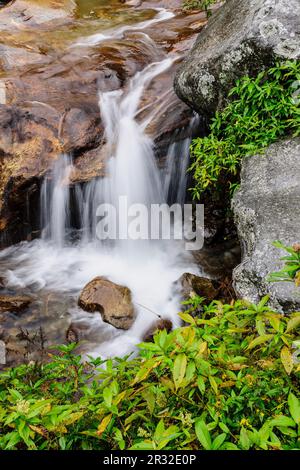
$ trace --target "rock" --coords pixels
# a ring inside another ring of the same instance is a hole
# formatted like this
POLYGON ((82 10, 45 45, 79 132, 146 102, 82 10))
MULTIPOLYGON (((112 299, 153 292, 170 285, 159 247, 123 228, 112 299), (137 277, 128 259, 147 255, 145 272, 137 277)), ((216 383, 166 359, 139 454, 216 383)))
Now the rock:
POLYGON ((41 1, 39 0, 15 0, 0 11, 0 30, 5 31, 11 31, 12 27, 19 30, 29 29, 34 28, 38 29, 45 28, 56 28, 63 25, 72 18, 72 15, 75 9, 75 2, 72 0, 54 0, 56 1, 46 0, 41 1))
POLYGON ((26 309, 30 304, 33 300, 29 297, 25 296, 2 295, 0 295, 0 296, 0 313, 4 313, 8 312, 15 313, 19 313, 26 309))
POLYGON ((241 189, 234 194, 232 205, 242 247, 242 262, 234 271, 233 276, 235 289, 238 296, 253 302, 259 301, 262 296, 269 295, 275 308, 282 308, 286 312, 300 308, 300 289, 295 287, 294 283, 270 283, 265 279, 270 273, 280 270, 283 266, 283 262, 279 259, 284 253, 272 246, 272 242, 278 240, 289 246, 299 241, 300 227, 300 139, 296 138, 276 143, 268 148, 264 155, 256 155, 243 160, 241 178, 241 189))
POLYGON ((38 226, 39 210, 38 212, 39 181, 52 166, 54 161, 62 151, 57 132, 59 121, 57 114, 53 114, 48 110, 48 120, 37 114, 34 110, 30 111, 13 106, 0 105, 0 228, 3 235, 2 241, 5 245, 4 238, 8 237, 10 242, 16 242, 24 238, 38 226), (27 207, 31 207, 31 211, 28 211, 27 207))
POLYGON ((209 303, 214 300, 218 297, 219 291, 217 287, 219 282, 207 278, 198 276, 190 273, 186 273, 181 276, 178 282, 182 287, 182 294, 185 299, 187 299, 194 295, 197 295, 201 297, 205 297, 205 303, 209 303))
POLYGON ((94 109, 73 108, 65 112, 62 118, 60 126, 60 138, 62 142, 64 152, 82 152, 82 150, 86 150, 93 149, 100 145, 102 139, 103 131, 98 107, 94 109))
POLYGON ((143 340, 145 342, 152 342, 153 340, 154 335, 159 331, 165 330, 169 333, 173 329, 173 325, 171 320, 167 319, 160 319, 152 324, 145 334, 144 333, 143 340))
POLYGON ((295 59, 300 57, 300 2, 296 0, 228 0, 210 20, 207 27, 202 30, 191 52, 178 71, 175 80, 175 88, 178 96, 201 114, 210 115, 225 105, 228 92, 239 77, 247 75, 255 75, 260 71, 271 66, 276 60, 289 59, 295 59))
POLYGON ((87 324, 89 323, 79 322, 72 322, 68 328, 66 332, 66 341, 69 343, 77 343, 83 340, 88 338, 89 333, 91 329, 91 325, 87 324))
POLYGON ((134 321, 135 314, 132 302, 131 292, 127 287, 121 286, 101 277, 97 277, 85 286, 82 292, 81 292, 78 304, 82 309, 88 312, 100 312, 101 315, 104 322, 108 323, 117 328, 127 330, 131 327, 134 321))

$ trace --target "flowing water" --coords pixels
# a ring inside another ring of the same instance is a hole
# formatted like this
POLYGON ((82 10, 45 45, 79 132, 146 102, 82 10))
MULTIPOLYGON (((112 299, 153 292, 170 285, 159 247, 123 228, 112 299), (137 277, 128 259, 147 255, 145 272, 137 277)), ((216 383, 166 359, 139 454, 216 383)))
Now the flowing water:
MULTIPOLYGON (((177 314, 180 308, 180 298, 174 284, 184 272, 197 272, 199 268, 194 265, 191 254, 185 251, 183 241, 132 240, 100 241, 96 235, 96 210, 101 203, 109 203, 117 207, 119 198, 126 196, 128 205, 139 203, 149 208, 152 203, 178 202, 184 204, 187 184, 186 170, 188 165, 190 137, 197 122, 196 118, 192 119, 189 132, 182 137, 170 142, 165 170, 158 169, 154 154, 154 144, 146 133, 146 129, 153 116, 149 115, 142 121, 137 120, 143 94, 152 83, 163 73, 168 71, 176 59, 175 55, 153 63, 136 74, 124 89, 99 93, 99 110, 105 129, 105 137, 108 154, 107 176, 82 184, 72 185, 70 179, 73 169, 71 155, 63 154, 55 163, 51 173, 45 178, 41 192, 41 211, 42 235, 40 239, 20 244, 2 251, 0 257, 2 266, 0 275, 5 279, 7 288, 29 293, 35 298, 40 312, 46 296, 47 300, 48 329, 63 328, 58 319, 67 318, 66 325, 72 322, 84 326, 87 333, 87 342, 83 348, 86 353, 105 357, 126 354, 140 341, 144 333, 157 318, 157 314, 172 320, 174 326, 180 325, 177 314), (104 276, 116 283, 128 286, 132 292, 137 316, 133 327, 127 332, 119 331, 102 321, 100 314, 88 314, 77 307, 77 300, 82 287, 96 276, 104 276), (49 298, 52 299, 50 319, 48 311, 49 298)), ((81 43, 92 44, 106 39, 107 35, 102 32, 84 39, 81 43)), ((169 13, 161 10, 153 21, 159 21, 169 13)), ((112 32, 117 37, 123 34, 125 26, 112 32)), ((121 225, 126 223, 124 214, 117 212, 121 225)), ((144 21, 138 27, 143 29, 144 21)), ((40 313, 37 318, 42 322, 40 313)))

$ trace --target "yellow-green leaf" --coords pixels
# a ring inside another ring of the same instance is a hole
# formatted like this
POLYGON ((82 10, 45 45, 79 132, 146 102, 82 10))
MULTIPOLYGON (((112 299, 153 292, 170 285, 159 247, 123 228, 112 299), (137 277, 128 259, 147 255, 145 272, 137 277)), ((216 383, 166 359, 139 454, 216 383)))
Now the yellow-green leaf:
POLYGON ((216 381, 214 377, 210 376, 209 377, 209 381, 212 388, 216 395, 218 394, 218 386, 216 381))
POLYGON ((280 356, 281 358, 282 363, 288 375, 290 375, 293 369, 294 364, 293 361, 293 356, 290 350, 287 346, 284 346, 281 350, 280 356))
POLYGON ((247 348, 247 350, 250 350, 256 347, 257 346, 261 345, 270 340, 273 339, 274 335, 272 334, 267 334, 258 337, 251 341, 247 348))
POLYGON ((180 314, 179 312, 179 317, 185 322, 189 324, 195 325, 195 320, 191 315, 187 313, 181 312, 180 314))
POLYGON ((97 435, 100 437, 105 431, 107 427, 110 423, 112 416, 112 414, 110 414, 103 418, 103 419, 98 427, 97 435))
POLYGON ((173 378, 176 389, 178 389, 182 383, 185 376, 187 364, 187 359, 186 355, 182 353, 177 356, 174 362, 173 373, 173 378))
POLYGON ((299 326, 300 326, 300 314, 298 314, 292 318, 288 321, 286 331, 284 332, 288 333, 294 330, 299 326))
POLYGON ((133 385, 146 379, 152 370, 158 366, 161 362, 161 360, 157 361, 157 360, 150 359, 144 363, 141 369, 137 374, 134 380, 131 385, 133 385))

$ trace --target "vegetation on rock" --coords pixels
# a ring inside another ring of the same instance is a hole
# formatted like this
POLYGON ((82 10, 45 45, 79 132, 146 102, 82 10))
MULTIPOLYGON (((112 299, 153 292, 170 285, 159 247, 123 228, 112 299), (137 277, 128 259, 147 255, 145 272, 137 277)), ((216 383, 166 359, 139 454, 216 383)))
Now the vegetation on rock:
POLYGON ((281 258, 285 263, 284 268, 277 272, 271 274, 268 279, 271 282, 294 282, 298 288, 300 285, 300 244, 296 243, 290 247, 284 245, 281 241, 277 241, 273 243, 274 246, 287 252, 289 254, 281 258))
POLYGON ((299 99, 297 99, 297 87, 300 83, 300 60, 294 60, 278 64, 274 67, 260 73, 255 78, 245 77, 237 81, 229 95, 232 100, 223 111, 216 113, 210 127, 210 132, 207 137, 194 139, 191 147, 192 163, 190 169, 193 173, 195 184, 191 191, 195 199, 199 199, 205 190, 228 189, 236 186, 242 158, 248 155, 253 155, 261 152, 271 144, 288 135, 300 136, 300 114, 299 99))
POLYGON ((211 6, 218 2, 218 0, 185 0, 183 3, 183 10, 187 10, 185 11, 192 10, 204 10, 209 14, 211 6))
POLYGON ((196 296, 188 301, 187 310, 180 315, 186 326, 169 333, 162 331, 156 334, 153 342, 141 344, 139 357, 103 361, 97 358, 84 363, 74 352, 76 345, 61 346, 57 355, 53 355, 49 363, 23 365, 0 373, 0 449, 157 449, 215 449, 300 449, 300 414, 299 383, 300 365, 293 347, 300 332, 300 314, 296 313, 286 318, 268 308, 266 297, 257 306, 240 301, 225 305, 216 300, 206 307, 202 305, 202 299, 196 296))

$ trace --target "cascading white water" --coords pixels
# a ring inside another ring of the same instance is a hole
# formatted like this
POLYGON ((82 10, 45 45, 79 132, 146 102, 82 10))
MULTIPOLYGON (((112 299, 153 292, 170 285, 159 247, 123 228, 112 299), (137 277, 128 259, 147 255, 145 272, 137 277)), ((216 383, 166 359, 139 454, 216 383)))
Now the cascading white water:
POLYGON ((88 352, 105 357, 129 353, 140 340, 143 334, 157 318, 151 311, 172 319, 174 326, 180 325, 177 313, 180 307, 178 294, 174 291, 174 282, 185 272, 198 272, 189 253, 185 252, 182 241, 146 240, 141 243, 128 240, 118 240, 113 244, 100 242, 96 236, 96 211, 99 204, 110 203, 117 207, 119 197, 126 196, 128 204, 140 203, 148 207, 154 203, 164 203, 173 191, 172 200, 183 204, 186 190, 186 171, 189 153, 189 139, 170 146, 166 173, 162 175, 158 169, 155 161, 152 141, 145 133, 146 124, 137 122, 136 118, 143 93, 152 80, 171 66, 174 60, 166 59, 160 62, 151 64, 134 76, 126 89, 99 94, 99 102, 108 152, 107 177, 96 179, 82 187, 77 185, 70 190, 69 179, 72 169, 71 157, 63 154, 54 166, 52 173, 43 184, 41 199, 42 220, 44 229, 42 239, 12 247, 4 251, 0 256, 13 259, 13 268, 4 273, 10 287, 19 288, 29 287, 36 292, 43 290, 63 293, 75 299, 84 285, 96 276, 103 276, 119 284, 126 285, 131 289, 138 317, 130 331, 121 332, 104 323, 98 314, 88 314, 75 307, 69 314, 77 319, 87 319, 92 329, 99 332, 99 344, 92 345, 88 352), (71 225, 70 206, 72 190, 72 211, 77 213, 79 228, 76 243, 68 236, 71 225), (178 166, 174 159, 178 152, 182 153, 178 166))
POLYGON ((182 205, 184 204, 186 197, 188 175, 188 171, 190 152, 191 136, 193 132, 199 125, 199 116, 195 115, 191 120, 187 134, 188 136, 182 139, 179 138, 170 144, 167 156, 166 167, 164 173, 163 191, 165 199, 170 203, 178 203, 182 205))
POLYGON ((64 154, 55 164, 52 173, 51 178, 46 178, 44 181, 41 192, 41 224, 43 228, 42 238, 46 240, 51 239, 58 246, 62 247, 64 244, 67 230, 70 226, 70 206, 69 183, 69 177, 71 172, 72 166, 71 158, 68 154, 64 154))

